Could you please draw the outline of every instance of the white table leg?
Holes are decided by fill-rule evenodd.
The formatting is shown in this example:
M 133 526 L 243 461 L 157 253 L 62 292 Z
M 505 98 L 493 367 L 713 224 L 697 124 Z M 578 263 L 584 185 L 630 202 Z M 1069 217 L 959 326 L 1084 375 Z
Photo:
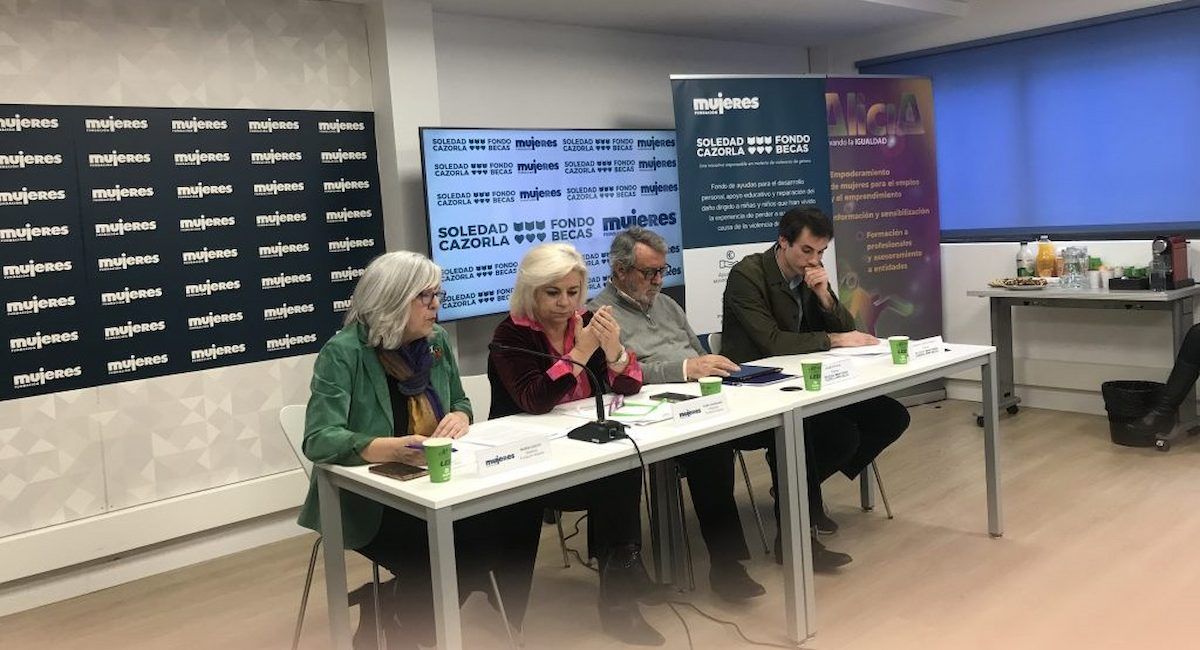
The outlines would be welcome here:
M 780 510 L 785 588 L 785 603 L 789 639 L 801 643 L 816 632 L 815 601 L 813 587 L 812 549 L 807 501 L 806 468 L 803 421 L 797 409 L 784 416 L 784 427 L 776 429 L 776 462 L 778 466 Z
M 351 650 L 351 642 L 346 579 L 346 572 L 340 502 L 340 490 L 330 482 L 328 473 L 324 469 L 315 467 L 319 500 L 321 533 L 323 538 L 325 578 L 332 648 L 336 650 Z
M 437 646 L 441 650 L 462 650 L 462 640 L 453 527 L 450 508 L 427 511 L 427 521 Z

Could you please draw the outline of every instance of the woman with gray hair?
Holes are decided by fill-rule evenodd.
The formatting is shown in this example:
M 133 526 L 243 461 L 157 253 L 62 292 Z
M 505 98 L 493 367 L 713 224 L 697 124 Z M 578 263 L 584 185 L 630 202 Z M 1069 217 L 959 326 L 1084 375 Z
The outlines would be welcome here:
M 591 313 L 581 308 L 587 296 L 587 269 L 580 254 L 568 244 L 546 244 L 530 249 L 519 265 L 508 317 L 497 327 L 492 342 L 511 348 L 492 350 L 487 364 L 492 387 L 491 417 L 522 413 L 548 413 L 556 404 L 592 397 L 592 387 L 582 368 L 585 364 L 601 382 L 600 390 L 631 396 L 641 390 L 641 369 L 634 355 L 621 344 L 619 327 L 608 306 Z M 599 560 L 599 610 L 603 631 L 625 643 L 639 645 L 661 645 L 666 641 L 642 616 L 637 602 L 662 602 L 663 594 L 649 578 L 640 557 L 641 521 L 639 509 L 642 482 L 640 470 L 632 470 L 555 492 L 541 500 L 545 507 L 561 510 L 588 510 L 589 554 Z M 557 359 L 531 354 L 519 350 L 531 350 Z
M 394 251 L 373 259 L 357 283 L 343 328 L 324 345 L 315 361 L 302 450 L 313 463 L 348 465 L 397 461 L 415 465 L 425 464 L 421 443 L 429 437 L 458 438 L 467 432 L 472 413 L 446 333 L 435 321 L 443 297 L 440 268 L 421 254 Z M 352 493 L 342 493 L 343 543 L 402 578 L 388 583 L 381 606 L 389 648 L 433 644 L 433 604 L 425 522 Z M 539 508 L 520 504 L 455 522 L 455 543 L 461 554 L 463 573 L 477 578 L 495 570 L 499 585 L 516 596 L 507 610 L 518 628 L 524 615 L 535 549 L 539 532 Z M 363 606 L 354 647 L 375 647 L 373 609 Z M 298 523 L 319 532 L 318 501 L 313 483 Z M 370 585 L 351 594 L 360 603 L 369 599 Z M 476 582 L 460 590 L 464 599 Z

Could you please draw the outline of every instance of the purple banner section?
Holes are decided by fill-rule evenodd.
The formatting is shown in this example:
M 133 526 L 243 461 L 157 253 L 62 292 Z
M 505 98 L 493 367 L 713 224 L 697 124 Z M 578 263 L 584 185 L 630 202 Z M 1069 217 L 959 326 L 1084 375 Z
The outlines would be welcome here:
M 830 159 L 839 297 L 857 319 L 859 329 L 879 336 L 900 335 L 921 338 L 942 334 L 940 237 L 935 136 L 931 82 L 926 78 L 859 77 L 839 78 L 828 78 L 825 97 L 830 145 Z

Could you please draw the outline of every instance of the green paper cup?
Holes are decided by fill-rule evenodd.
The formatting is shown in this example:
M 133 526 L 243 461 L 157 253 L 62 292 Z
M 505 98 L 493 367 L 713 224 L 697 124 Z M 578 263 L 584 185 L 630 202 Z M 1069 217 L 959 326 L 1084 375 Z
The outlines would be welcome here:
M 698 380 L 700 387 L 702 396 L 706 396 L 721 393 L 722 379 L 719 377 L 703 377 Z
M 899 365 L 907 364 L 909 360 L 909 337 L 905 336 L 892 336 L 888 338 L 892 359 L 894 364 Z
M 439 483 L 449 481 L 451 477 L 452 455 L 452 438 L 430 438 L 423 443 L 425 455 L 431 481 Z
M 806 391 L 820 391 L 822 384 L 822 361 L 801 362 L 802 374 Z

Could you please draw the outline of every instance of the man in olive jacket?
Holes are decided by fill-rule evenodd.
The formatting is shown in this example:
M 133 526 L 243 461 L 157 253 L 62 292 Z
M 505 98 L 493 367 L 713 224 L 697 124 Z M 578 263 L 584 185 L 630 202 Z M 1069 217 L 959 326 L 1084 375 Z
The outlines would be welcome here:
M 836 298 L 821 260 L 833 237 L 832 223 L 818 208 L 808 207 L 791 209 L 781 217 L 777 242 L 767 251 L 746 256 L 731 269 L 723 299 L 722 354 L 738 364 L 766 357 L 819 352 L 837 348 L 877 344 L 876 337 L 856 330 L 854 317 Z M 818 534 L 834 534 L 838 525 L 826 514 L 821 494 L 821 482 L 839 470 L 852 480 L 885 448 L 901 435 L 909 423 L 909 414 L 903 406 L 890 397 L 879 397 L 806 419 L 805 424 L 810 517 Z M 774 435 L 770 433 L 751 437 L 742 445 L 767 448 L 769 464 L 775 482 Z M 817 566 L 836 566 L 837 558 L 826 556 L 822 562 L 821 552 L 850 559 L 814 545 L 814 561 Z

